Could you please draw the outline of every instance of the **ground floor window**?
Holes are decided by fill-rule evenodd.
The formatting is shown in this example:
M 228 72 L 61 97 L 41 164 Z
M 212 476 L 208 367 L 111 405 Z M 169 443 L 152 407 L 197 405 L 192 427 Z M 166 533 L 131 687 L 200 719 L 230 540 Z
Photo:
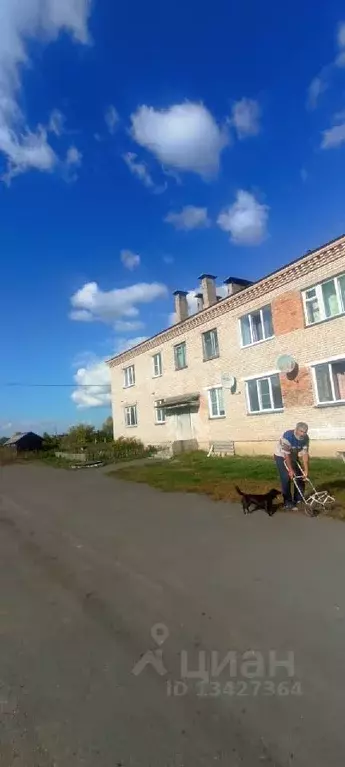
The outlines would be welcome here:
M 166 421 L 166 414 L 165 409 L 166 408 L 162 407 L 163 400 L 158 400 L 155 404 L 155 423 L 160 424 L 165 423 Z
M 314 376 L 318 404 L 328 404 L 336 402 L 345 402 L 345 359 L 332 362 L 327 362 L 319 365 L 315 365 L 314 370 Z
M 138 421 L 137 418 L 137 408 L 136 404 L 131 406 L 125 407 L 124 411 L 125 415 L 125 423 L 127 427 L 130 427 L 137 426 Z
M 246 381 L 246 388 L 248 409 L 250 413 L 258 413 L 279 410 L 283 409 L 283 402 L 279 374 L 272 375 Z
M 215 387 L 208 390 L 209 414 L 210 418 L 219 418 L 225 416 L 224 400 L 223 393 L 223 387 Z

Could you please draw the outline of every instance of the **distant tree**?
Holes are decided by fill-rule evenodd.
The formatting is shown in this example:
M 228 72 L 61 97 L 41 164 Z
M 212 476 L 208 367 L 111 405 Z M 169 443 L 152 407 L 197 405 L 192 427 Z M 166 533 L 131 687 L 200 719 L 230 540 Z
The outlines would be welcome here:
M 112 416 L 109 416 L 104 422 L 102 426 L 102 430 L 104 433 L 106 435 L 113 439 L 113 420 Z
M 63 447 L 69 449 L 79 449 L 86 446 L 91 443 L 96 441 L 96 431 L 94 426 L 86 424 L 79 424 L 70 428 L 69 432 L 62 439 L 63 443 Z
M 0 438 L 0 446 L 2 446 L 8 441 L 9 437 L 5 437 L 5 436 Z
M 58 449 L 60 442 L 59 437 L 56 435 L 51 435 L 47 432 L 43 432 L 43 444 L 42 446 L 44 450 L 51 450 Z

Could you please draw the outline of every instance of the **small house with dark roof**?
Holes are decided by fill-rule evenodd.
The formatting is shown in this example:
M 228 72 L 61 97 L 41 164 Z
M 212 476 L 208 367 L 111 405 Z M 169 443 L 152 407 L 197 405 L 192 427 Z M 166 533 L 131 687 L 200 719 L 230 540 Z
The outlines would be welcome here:
M 32 432 L 17 432 L 5 443 L 4 447 L 12 449 L 18 452 L 37 451 L 42 449 L 43 439 L 42 437 Z

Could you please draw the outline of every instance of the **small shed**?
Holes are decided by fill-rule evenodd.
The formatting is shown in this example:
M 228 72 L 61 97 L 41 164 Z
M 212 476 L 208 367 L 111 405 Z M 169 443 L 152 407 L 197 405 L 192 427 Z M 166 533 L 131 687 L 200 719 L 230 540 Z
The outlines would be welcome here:
M 5 443 L 4 447 L 5 447 L 18 451 L 16 452 L 33 451 L 37 451 L 42 449 L 43 439 L 42 437 L 32 432 L 26 432 L 24 433 L 16 433 Z

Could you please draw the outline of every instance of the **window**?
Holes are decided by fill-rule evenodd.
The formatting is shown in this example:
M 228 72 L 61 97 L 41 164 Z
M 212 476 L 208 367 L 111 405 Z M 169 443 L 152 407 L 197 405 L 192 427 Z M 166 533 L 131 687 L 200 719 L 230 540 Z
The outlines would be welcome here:
M 243 346 L 247 346 L 272 338 L 274 335 L 272 317 L 271 306 L 269 305 L 257 311 L 249 314 L 241 318 L 240 320 L 242 343 Z
M 162 406 L 163 400 L 157 400 L 155 404 L 155 423 L 158 424 L 162 424 L 166 422 L 165 408 L 163 407 Z
M 209 407 L 209 414 L 210 418 L 217 418 L 224 417 L 225 413 L 223 393 L 223 387 L 217 387 L 209 389 L 208 393 Z
M 246 382 L 248 407 L 250 413 L 256 413 L 265 412 L 283 409 L 283 404 L 279 374 L 275 374 L 269 376 L 250 380 Z
M 137 409 L 136 405 L 132 405 L 132 406 L 125 407 L 124 411 L 125 413 L 125 423 L 127 427 L 132 427 L 137 426 L 138 421 L 137 418 Z
M 135 370 L 134 365 L 132 365 L 124 369 L 124 387 L 127 388 L 131 386 L 135 385 Z
M 338 361 L 315 365 L 314 370 L 317 398 L 319 404 L 327 404 L 337 402 L 345 402 L 345 359 Z
M 184 342 L 180 344 L 179 344 L 174 347 L 175 367 L 176 370 L 182 369 L 186 367 L 187 367 L 186 352 L 186 343 Z
M 326 281 L 312 288 L 306 290 L 303 294 L 306 321 L 307 325 L 311 325 L 326 319 L 338 316 L 339 315 L 345 313 L 345 274 L 340 276 Z
M 156 353 L 158 354 L 153 355 L 153 377 L 157 377 L 162 376 L 162 357 L 161 353 Z
M 202 334 L 203 350 L 204 361 L 219 357 L 219 350 L 217 330 L 213 329 Z

